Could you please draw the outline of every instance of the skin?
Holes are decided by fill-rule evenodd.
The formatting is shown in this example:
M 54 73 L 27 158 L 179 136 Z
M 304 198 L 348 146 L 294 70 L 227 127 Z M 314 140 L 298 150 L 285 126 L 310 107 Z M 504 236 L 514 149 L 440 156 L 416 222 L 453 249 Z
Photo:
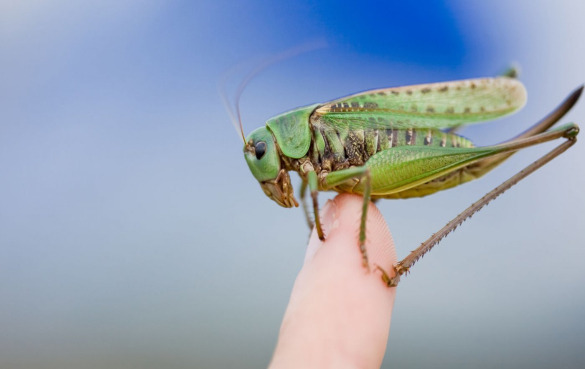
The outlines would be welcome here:
M 275 369 L 288 368 L 380 368 L 386 348 L 396 288 L 388 288 L 380 281 L 380 272 L 375 269 L 376 264 L 389 272 L 397 261 L 394 245 L 386 223 L 376 207 L 370 202 L 367 218 L 367 248 L 370 259 L 370 271 L 363 267 L 357 243 L 363 199 L 360 195 L 341 194 L 326 204 L 321 213 L 326 241 L 320 241 L 314 231 L 311 236 L 307 250 L 304 264 L 297 277 L 281 327 L 277 345 L 269 368 Z

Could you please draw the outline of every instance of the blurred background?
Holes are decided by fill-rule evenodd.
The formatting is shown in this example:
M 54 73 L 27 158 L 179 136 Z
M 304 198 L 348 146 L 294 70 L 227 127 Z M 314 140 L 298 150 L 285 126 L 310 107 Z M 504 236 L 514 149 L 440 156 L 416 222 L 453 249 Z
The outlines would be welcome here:
M 256 368 L 268 365 L 290 291 L 302 262 L 308 233 L 301 210 L 282 209 L 265 196 L 244 163 L 240 138 L 235 134 L 216 88 L 225 71 L 244 62 L 227 86 L 231 91 L 258 61 L 313 40 L 325 40 L 329 46 L 273 65 L 252 81 L 240 101 L 246 134 L 283 110 L 374 88 L 496 75 L 516 61 L 529 94 L 527 107 L 513 117 L 467 128 L 461 133 L 481 145 L 496 143 L 518 134 L 552 109 L 571 91 L 585 81 L 584 1 L 368 1 L 345 3 L 326 1 L 267 2 L 263 1 L 42 1 L 0 1 L 0 368 Z M 585 367 L 585 272 L 582 265 L 585 257 L 585 143 L 579 144 L 475 215 L 419 263 L 399 287 L 384 367 L 579 368 Z M 526 149 L 480 180 L 424 199 L 381 201 L 379 205 L 389 224 L 401 257 L 471 203 L 555 145 Z M 563 120 L 585 124 L 585 101 L 581 101 Z

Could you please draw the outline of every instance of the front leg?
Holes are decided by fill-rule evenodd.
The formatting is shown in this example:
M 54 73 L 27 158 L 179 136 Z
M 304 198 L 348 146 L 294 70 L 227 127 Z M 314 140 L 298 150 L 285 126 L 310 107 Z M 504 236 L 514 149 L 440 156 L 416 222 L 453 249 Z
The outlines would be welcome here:
M 314 217 L 315 223 L 315 227 L 317 231 L 318 236 L 321 241 L 324 241 L 325 239 L 320 220 L 319 212 L 318 199 L 318 181 L 316 171 L 312 170 L 307 173 L 308 184 L 311 191 L 311 195 L 313 204 Z
M 308 186 L 308 182 L 304 180 L 302 180 L 300 190 L 300 196 L 302 206 L 306 221 L 310 231 L 314 228 L 314 224 L 310 216 L 309 210 L 306 199 L 306 192 Z

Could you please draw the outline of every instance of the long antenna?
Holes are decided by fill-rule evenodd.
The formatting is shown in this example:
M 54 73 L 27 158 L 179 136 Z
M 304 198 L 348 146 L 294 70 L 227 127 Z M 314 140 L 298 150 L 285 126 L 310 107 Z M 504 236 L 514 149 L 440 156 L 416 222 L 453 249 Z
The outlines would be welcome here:
M 232 74 L 235 68 L 230 69 L 228 73 L 225 74 L 219 86 L 220 93 L 233 124 L 245 144 L 245 139 L 240 110 L 240 99 L 243 92 L 251 80 L 262 71 L 271 65 L 276 63 L 310 51 L 311 51 L 327 47 L 325 40 L 318 40 L 303 44 L 278 54 L 266 60 L 255 68 L 245 77 L 236 90 L 235 99 L 235 113 L 231 108 L 225 92 L 225 85 L 228 76 Z
M 222 101 L 230 117 L 233 126 L 236 130 L 237 134 L 242 137 L 243 142 L 245 145 L 245 137 L 243 131 L 243 127 L 241 121 L 237 119 L 231 106 L 229 102 L 225 88 L 226 83 L 229 77 L 234 73 L 237 68 L 237 66 L 231 68 L 223 74 L 223 76 L 218 84 L 218 89 L 220 94 L 222 98 Z

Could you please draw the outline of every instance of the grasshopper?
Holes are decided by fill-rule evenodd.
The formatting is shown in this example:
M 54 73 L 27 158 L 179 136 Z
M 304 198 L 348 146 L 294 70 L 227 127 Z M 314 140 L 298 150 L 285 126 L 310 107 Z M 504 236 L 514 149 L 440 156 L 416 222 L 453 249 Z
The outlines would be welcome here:
M 520 149 L 560 138 L 566 139 L 561 144 L 522 170 L 473 204 L 394 266 L 394 277 L 379 267 L 384 282 L 390 287 L 397 285 L 401 275 L 407 273 L 414 263 L 461 223 L 503 192 L 575 144 L 579 127 L 572 123 L 549 129 L 571 109 L 581 95 L 583 86 L 575 90 L 550 114 L 514 138 L 492 146 L 475 147 L 472 142 L 454 132 L 465 124 L 494 120 L 517 111 L 526 103 L 526 91 L 521 82 L 509 76 L 493 77 L 372 90 L 352 95 L 329 102 L 301 107 L 269 119 L 264 127 L 256 129 L 245 138 L 240 120 L 240 131 L 244 144 L 245 160 L 266 195 L 280 205 L 287 208 L 300 206 L 294 196 L 288 171 L 297 171 L 302 180 L 300 195 L 309 226 L 313 228 L 306 199 L 307 186 L 310 190 L 316 231 L 320 239 L 325 240 L 319 217 L 318 191 L 331 191 L 364 195 L 358 243 L 364 266 L 369 269 L 368 254 L 365 246 L 367 206 L 371 200 L 421 197 L 454 187 L 482 176 L 500 164 Z

